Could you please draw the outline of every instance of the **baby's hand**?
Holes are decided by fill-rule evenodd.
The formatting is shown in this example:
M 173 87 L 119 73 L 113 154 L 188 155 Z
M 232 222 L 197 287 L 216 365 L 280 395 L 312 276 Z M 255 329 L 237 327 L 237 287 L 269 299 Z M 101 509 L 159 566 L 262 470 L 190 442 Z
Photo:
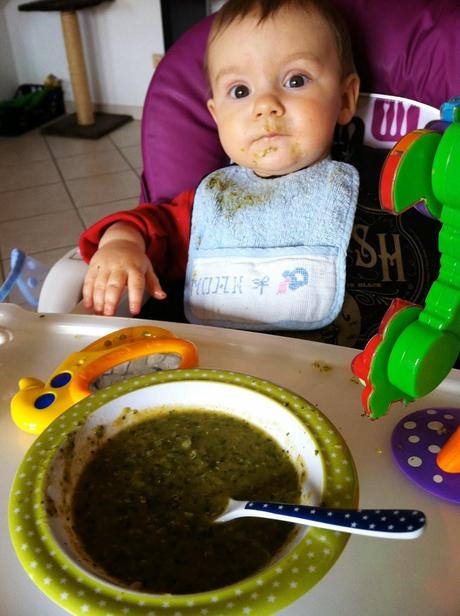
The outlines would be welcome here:
M 129 304 L 130 312 L 134 315 L 139 313 L 145 287 L 155 299 L 163 299 L 167 296 L 163 291 L 150 261 L 146 255 L 143 243 L 117 237 L 113 239 L 107 238 L 105 242 L 101 241 L 100 246 L 90 261 L 89 268 L 85 278 L 83 289 L 83 296 L 84 306 L 88 309 L 93 309 L 95 313 L 110 316 L 114 315 L 124 289 L 128 287 Z

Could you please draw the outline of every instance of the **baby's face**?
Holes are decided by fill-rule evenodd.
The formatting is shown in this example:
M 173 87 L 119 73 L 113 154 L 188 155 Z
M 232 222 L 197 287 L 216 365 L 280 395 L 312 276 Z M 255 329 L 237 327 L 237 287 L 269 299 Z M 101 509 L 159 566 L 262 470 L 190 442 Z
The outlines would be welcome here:
M 355 74 L 343 78 L 333 32 L 323 18 L 313 10 L 308 14 L 299 9 L 285 8 L 258 25 L 258 15 L 254 14 L 232 23 L 215 38 L 208 51 L 209 74 L 213 97 L 207 105 L 217 124 L 221 143 L 228 156 L 237 164 L 253 169 L 259 176 L 283 175 L 306 167 L 326 157 L 329 153 L 336 123 L 346 124 L 354 114 L 360 81 Z

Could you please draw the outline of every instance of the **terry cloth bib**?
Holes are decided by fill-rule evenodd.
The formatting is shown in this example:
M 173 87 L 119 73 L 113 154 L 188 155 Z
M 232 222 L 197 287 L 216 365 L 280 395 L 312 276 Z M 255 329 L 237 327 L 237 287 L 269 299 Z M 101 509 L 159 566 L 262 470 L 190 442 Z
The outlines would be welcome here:
M 185 315 L 191 323 L 256 330 L 307 330 L 320 328 L 332 322 L 339 312 L 344 301 L 346 252 L 350 238 L 358 194 L 359 180 L 357 171 L 349 164 L 324 160 L 305 169 L 283 176 L 271 178 L 260 178 L 247 168 L 231 166 L 212 173 L 201 182 L 196 192 L 193 208 L 190 243 L 185 290 Z

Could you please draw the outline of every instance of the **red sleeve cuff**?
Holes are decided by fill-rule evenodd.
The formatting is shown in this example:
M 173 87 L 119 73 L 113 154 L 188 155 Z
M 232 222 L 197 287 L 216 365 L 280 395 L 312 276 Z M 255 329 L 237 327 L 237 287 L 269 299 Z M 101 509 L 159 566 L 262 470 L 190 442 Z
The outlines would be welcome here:
M 80 236 L 80 251 L 83 259 L 88 263 L 97 249 L 101 238 L 109 226 L 117 222 L 126 222 L 135 226 L 145 240 L 147 254 L 152 261 L 155 271 L 171 279 L 176 279 L 184 276 L 187 262 L 190 230 L 191 214 L 195 190 L 183 192 L 169 203 L 161 203 L 157 205 L 142 204 L 131 210 L 116 212 L 105 217 L 93 225 Z
M 79 245 L 82 258 L 88 263 L 93 255 L 97 250 L 101 239 L 108 227 L 117 222 L 127 222 L 132 224 L 137 228 L 144 238 L 147 244 L 148 239 L 146 236 L 146 229 L 141 217 L 136 214 L 136 209 L 129 211 L 123 211 L 110 214 L 94 224 L 81 235 Z

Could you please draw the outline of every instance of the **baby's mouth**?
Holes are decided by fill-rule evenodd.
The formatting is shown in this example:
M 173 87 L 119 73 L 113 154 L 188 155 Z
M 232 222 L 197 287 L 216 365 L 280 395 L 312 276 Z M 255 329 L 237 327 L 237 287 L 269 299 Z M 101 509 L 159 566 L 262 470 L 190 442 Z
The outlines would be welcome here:
M 265 140 L 269 141 L 284 137 L 288 136 L 287 135 L 283 133 L 277 132 L 272 132 L 261 135 L 254 140 L 254 144 Z

